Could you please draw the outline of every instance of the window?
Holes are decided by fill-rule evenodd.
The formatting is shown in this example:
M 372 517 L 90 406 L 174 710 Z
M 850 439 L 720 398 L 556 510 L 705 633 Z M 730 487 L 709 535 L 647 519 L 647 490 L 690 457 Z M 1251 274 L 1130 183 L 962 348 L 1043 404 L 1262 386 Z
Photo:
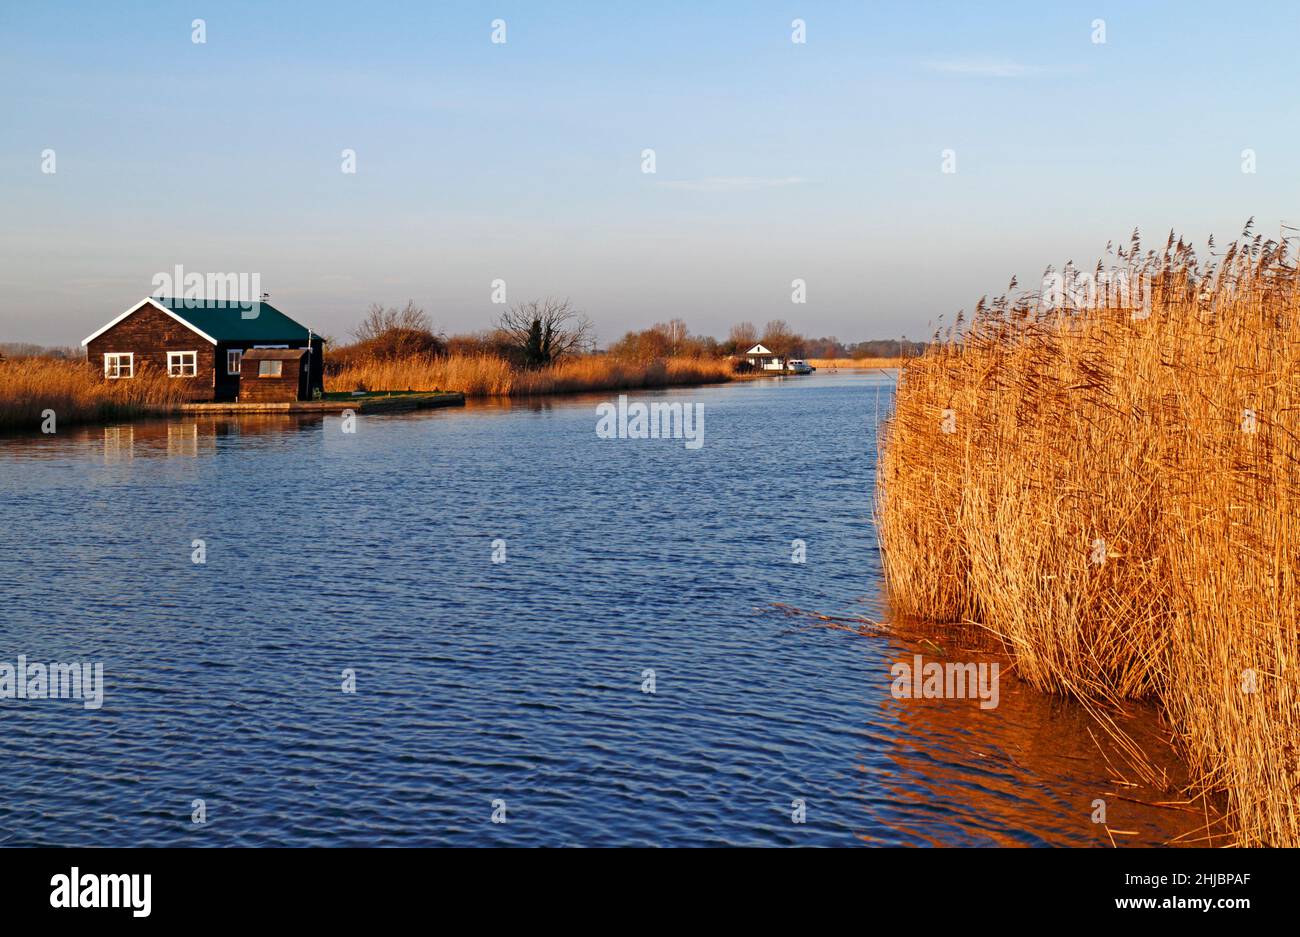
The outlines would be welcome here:
M 186 351 L 184 352 L 167 352 L 168 377 L 192 377 L 197 375 L 197 351 Z
M 111 353 L 104 355 L 104 376 L 109 379 L 132 378 L 134 373 L 133 368 L 133 353 Z
M 240 375 L 242 367 L 242 361 L 243 349 L 230 349 L 227 354 L 227 371 L 228 375 Z
M 278 360 L 261 360 L 259 363 L 259 377 L 264 378 L 278 378 L 282 376 L 282 368 L 283 362 Z

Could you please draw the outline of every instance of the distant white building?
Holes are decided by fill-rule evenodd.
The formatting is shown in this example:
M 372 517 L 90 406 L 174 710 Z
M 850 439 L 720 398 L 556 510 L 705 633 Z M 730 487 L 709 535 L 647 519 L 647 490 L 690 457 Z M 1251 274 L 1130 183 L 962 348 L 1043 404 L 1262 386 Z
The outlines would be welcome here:
M 776 371 L 782 371 L 786 369 L 784 360 L 762 344 L 756 344 L 744 354 L 750 365 L 759 370 Z

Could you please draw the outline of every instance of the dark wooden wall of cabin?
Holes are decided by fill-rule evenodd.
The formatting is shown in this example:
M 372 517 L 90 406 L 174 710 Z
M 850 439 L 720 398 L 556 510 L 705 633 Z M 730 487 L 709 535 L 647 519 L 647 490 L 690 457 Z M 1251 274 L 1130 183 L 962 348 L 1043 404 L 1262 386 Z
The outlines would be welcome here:
M 240 403 L 278 402 L 295 401 L 299 399 L 303 361 L 295 359 L 283 360 L 281 377 L 259 377 L 260 362 L 256 360 L 244 360 L 241 376 L 239 398 Z
M 195 401 L 213 400 L 215 389 L 215 346 L 180 322 L 151 305 L 147 304 L 87 344 L 88 364 L 101 376 L 104 372 L 104 353 L 134 353 L 134 374 L 140 375 L 142 368 L 157 374 L 167 375 L 167 351 L 196 351 L 197 370 L 195 378 L 173 378 L 187 384 L 186 400 Z

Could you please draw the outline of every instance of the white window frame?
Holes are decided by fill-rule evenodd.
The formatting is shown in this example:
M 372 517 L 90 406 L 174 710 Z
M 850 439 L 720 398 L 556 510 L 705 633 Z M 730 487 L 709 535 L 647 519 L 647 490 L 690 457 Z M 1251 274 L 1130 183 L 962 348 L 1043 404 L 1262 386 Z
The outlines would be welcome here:
M 134 353 L 104 353 L 104 378 L 109 379 L 129 379 L 134 377 Z M 110 360 L 113 366 L 113 373 L 110 373 Z M 125 359 L 126 366 L 123 374 L 123 359 Z
M 263 359 L 259 361 L 259 378 L 283 378 L 283 361 L 278 359 Z M 269 365 L 275 365 L 274 373 L 263 370 Z
M 227 376 L 234 376 L 240 375 L 242 371 L 242 358 L 244 353 L 244 349 L 227 349 Z M 233 369 L 231 363 L 232 356 L 237 356 Z
M 173 378 L 180 377 L 197 377 L 197 350 L 192 351 L 167 351 L 167 366 L 168 376 Z M 184 356 L 191 356 L 191 361 L 187 364 Z M 187 374 L 186 368 L 190 369 Z

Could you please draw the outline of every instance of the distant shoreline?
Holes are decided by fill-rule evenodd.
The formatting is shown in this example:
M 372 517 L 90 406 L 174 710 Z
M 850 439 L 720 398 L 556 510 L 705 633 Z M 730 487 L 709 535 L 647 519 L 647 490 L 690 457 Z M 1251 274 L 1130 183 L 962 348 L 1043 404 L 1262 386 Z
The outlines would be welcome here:
M 858 358 L 856 359 L 808 359 L 808 364 L 820 370 L 880 370 L 895 369 L 900 367 L 904 359 L 898 358 Z

